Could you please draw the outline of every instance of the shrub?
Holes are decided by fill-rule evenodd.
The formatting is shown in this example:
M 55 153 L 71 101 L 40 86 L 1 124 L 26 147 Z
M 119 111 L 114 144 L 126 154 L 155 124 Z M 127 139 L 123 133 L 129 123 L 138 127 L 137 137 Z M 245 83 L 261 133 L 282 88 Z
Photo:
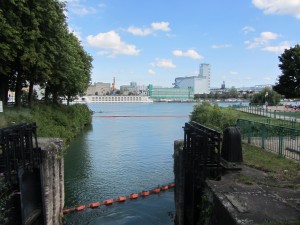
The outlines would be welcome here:
M 239 115 L 235 110 L 230 107 L 225 107 L 227 108 L 220 107 L 216 104 L 212 105 L 208 102 L 203 102 L 203 103 L 195 105 L 192 113 L 190 119 L 201 124 L 212 128 L 222 133 L 224 129 L 230 126 L 235 126 L 236 122 L 239 117 Z
M 5 108 L 3 115 L 0 115 L 1 122 L 0 127 L 8 126 L 14 124 L 25 123 L 29 123 L 36 122 L 37 126 L 37 135 L 40 137 L 55 137 L 63 139 L 67 143 L 71 141 L 85 126 L 91 124 L 92 117 L 91 116 L 91 112 L 86 105 L 78 104 L 69 106 L 65 105 L 50 105 L 38 104 L 31 108 L 23 108 L 19 109 L 11 108 Z

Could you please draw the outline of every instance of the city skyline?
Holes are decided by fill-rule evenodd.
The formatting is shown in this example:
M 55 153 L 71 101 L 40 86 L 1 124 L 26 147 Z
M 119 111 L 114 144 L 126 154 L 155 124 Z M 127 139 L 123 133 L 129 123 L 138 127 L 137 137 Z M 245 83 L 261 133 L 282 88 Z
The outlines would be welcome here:
M 157 0 L 143 2 L 134 0 L 119 1 L 113 0 L 108 1 L 84 0 L 67 0 L 67 15 L 69 28 L 80 40 L 86 51 L 94 58 L 91 83 L 98 82 L 112 83 L 114 76 L 116 80 L 116 86 L 125 85 L 133 81 L 140 84 L 171 87 L 176 77 L 195 76 L 199 75 L 199 65 L 203 63 L 211 64 L 211 87 L 220 87 L 224 80 L 227 87 L 245 87 L 260 84 L 274 84 L 281 72 L 278 67 L 279 61 L 278 57 L 283 53 L 284 49 L 292 47 L 300 42 L 297 28 L 300 24 L 300 0 L 260 0 L 232 1 L 210 0 L 200 1 L 192 0 L 183 2 L 166 0 L 161 2 Z

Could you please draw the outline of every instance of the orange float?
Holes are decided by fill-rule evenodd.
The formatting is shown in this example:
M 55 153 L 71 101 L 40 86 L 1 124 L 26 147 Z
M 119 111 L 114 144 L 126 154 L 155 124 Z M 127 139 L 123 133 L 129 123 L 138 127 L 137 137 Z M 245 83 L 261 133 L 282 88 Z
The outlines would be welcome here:
M 166 185 L 162 187 L 161 190 L 164 191 L 169 189 L 168 185 Z
M 114 200 L 113 199 L 110 199 L 106 200 L 102 203 L 105 205 L 109 205 L 113 204 Z
M 92 208 L 96 208 L 100 206 L 102 204 L 99 202 L 95 202 L 93 203 L 92 203 L 89 205 L 91 209 Z
M 143 197 L 148 196 L 150 195 L 150 191 L 144 191 L 142 192 L 141 193 L 142 198 Z
M 152 190 L 152 192 L 158 194 L 156 193 L 160 193 L 160 188 L 156 188 Z
M 74 211 L 74 208 L 70 209 L 65 209 L 63 210 L 63 214 L 66 214 L 71 212 Z
M 170 183 L 172 184 L 169 184 L 170 189 L 171 188 L 175 187 L 175 183 Z
M 77 211 L 81 211 L 86 209 L 86 206 L 84 205 L 80 205 L 82 206 L 78 206 L 74 209 Z
M 130 194 L 129 197 L 131 199 L 137 199 L 138 198 L 138 194 L 136 193 L 132 194 Z
M 126 196 L 122 196 L 117 198 L 116 199 L 117 202 L 122 202 L 126 201 Z

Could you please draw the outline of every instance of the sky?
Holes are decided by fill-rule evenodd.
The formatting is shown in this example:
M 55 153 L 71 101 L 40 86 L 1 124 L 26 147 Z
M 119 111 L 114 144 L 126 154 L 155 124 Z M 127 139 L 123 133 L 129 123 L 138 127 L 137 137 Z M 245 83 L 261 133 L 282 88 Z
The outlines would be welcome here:
M 140 85 L 147 85 L 152 84 L 156 86 L 171 87 L 176 77 L 195 76 L 199 75 L 199 68 L 202 63 L 207 63 L 211 65 L 211 87 L 220 87 L 224 80 L 227 87 L 247 87 L 264 84 L 275 84 L 281 72 L 278 66 L 280 62 L 278 58 L 284 51 L 300 43 L 300 0 L 146 0 L 66 0 L 66 13 L 69 30 L 77 36 L 85 50 L 93 57 L 93 66 L 91 78 L 92 83 L 97 82 L 112 83 L 114 76 L 117 88 L 121 85 L 127 85 L 133 81 Z

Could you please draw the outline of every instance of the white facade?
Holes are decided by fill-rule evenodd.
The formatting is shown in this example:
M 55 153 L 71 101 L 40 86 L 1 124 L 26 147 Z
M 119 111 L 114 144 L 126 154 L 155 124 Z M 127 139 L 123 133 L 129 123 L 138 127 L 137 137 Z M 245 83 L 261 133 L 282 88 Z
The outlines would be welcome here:
M 93 95 L 95 96 L 85 96 L 81 97 L 81 101 L 88 103 L 119 103 L 132 102 L 130 103 L 138 102 L 142 103 L 153 102 L 148 96 L 121 96 L 117 95 L 105 96 L 99 96 Z
M 123 95 L 129 95 L 127 94 L 131 93 L 135 95 L 142 95 L 146 96 L 148 93 L 148 87 L 144 85 L 137 85 L 137 83 L 135 82 L 130 82 L 130 85 L 122 85 L 120 86 L 120 90 Z
M 98 82 L 97 83 L 93 83 L 95 84 L 89 86 L 86 92 L 86 95 L 101 95 L 101 96 L 105 95 L 111 91 L 111 87 L 110 83 L 106 83 Z
M 200 67 L 199 75 L 197 76 L 185 77 L 181 77 L 175 78 L 175 82 L 174 84 L 176 88 L 187 88 L 191 87 L 194 91 L 194 94 L 204 94 L 204 93 L 208 94 L 210 91 L 210 75 L 211 77 L 210 68 L 210 64 L 201 64 Z

